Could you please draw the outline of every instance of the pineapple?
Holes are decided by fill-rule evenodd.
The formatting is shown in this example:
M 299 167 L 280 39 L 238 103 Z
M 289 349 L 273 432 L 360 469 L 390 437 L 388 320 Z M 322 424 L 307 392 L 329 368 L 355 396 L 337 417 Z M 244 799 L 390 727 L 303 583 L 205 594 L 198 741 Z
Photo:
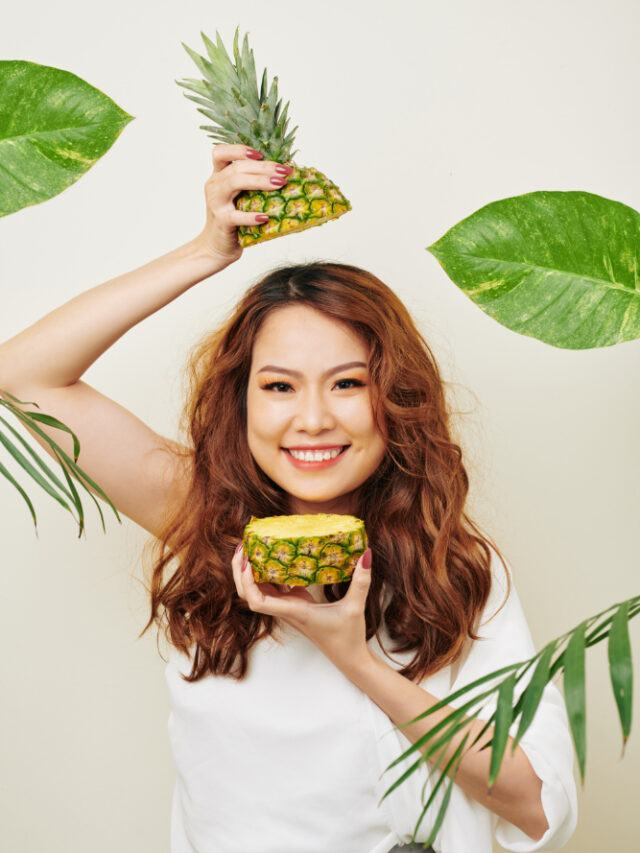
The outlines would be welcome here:
M 217 32 L 217 45 L 201 33 L 210 59 L 198 54 L 182 43 L 203 76 L 203 80 L 187 78 L 177 84 L 197 94 L 184 96 L 201 105 L 197 110 L 215 123 L 200 128 L 211 132 L 209 137 L 220 142 L 244 144 L 262 153 L 265 159 L 277 161 L 291 167 L 293 171 L 282 188 L 271 191 L 242 192 L 235 198 L 236 209 L 248 212 L 262 213 L 270 216 L 268 221 L 251 227 L 241 226 L 238 231 L 240 246 L 245 247 L 296 231 L 303 230 L 337 218 L 352 208 L 336 185 L 314 167 L 298 167 L 292 160 L 292 149 L 296 127 L 287 134 L 289 102 L 281 111 L 282 101 L 278 99 L 277 84 L 276 76 L 268 89 L 265 68 L 259 93 L 253 54 L 245 34 L 241 53 L 238 47 L 239 32 L 236 28 L 233 50 L 235 64 L 231 61 Z
M 277 584 L 304 586 L 311 584 L 331 584 L 350 580 L 359 559 L 367 547 L 368 541 L 363 520 L 353 516 L 333 514 L 275 516 L 251 520 L 244 530 L 244 550 L 252 567 L 256 582 L 269 582 Z

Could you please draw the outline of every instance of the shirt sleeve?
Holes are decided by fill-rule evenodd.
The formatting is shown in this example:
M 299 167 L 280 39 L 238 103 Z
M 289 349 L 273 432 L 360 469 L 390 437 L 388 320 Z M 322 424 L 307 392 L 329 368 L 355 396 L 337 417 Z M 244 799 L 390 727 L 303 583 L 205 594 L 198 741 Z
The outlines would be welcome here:
M 521 853 L 542 850 L 555 850 L 563 846 L 574 832 L 577 824 L 577 795 L 574 774 L 574 750 L 564 698 L 552 680 L 546 685 L 534 718 L 519 743 L 542 783 L 541 798 L 549 828 L 539 840 L 534 840 L 513 824 L 492 813 L 492 822 L 496 839 L 505 849 Z M 452 671 L 451 693 L 484 675 L 513 663 L 527 660 L 537 652 L 516 590 L 511 570 L 507 563 L 511 585 L 509 595 L 504 604 L 507 587 L 504 565 L 492 548 L 492 590 L 476 629 L 476 634 L 484 639 L 469 644 L 466 656 L 457 663 L 457 675 Z M 478 713 L 479 718 L 488 720 L 496 708 L 497 697 L 493 697 Z M 516 685 L 514 701 L 518 698 L 531 679 L 534 667 Z M 475 691 L 464 694 L 452 703 L 458 707 L 474 695 Z M 519 725 L 520 718 L 510 726 L 509 734 L 515 738 Z M 489 682 L 481 686 L 480 690 L 493 685 Z

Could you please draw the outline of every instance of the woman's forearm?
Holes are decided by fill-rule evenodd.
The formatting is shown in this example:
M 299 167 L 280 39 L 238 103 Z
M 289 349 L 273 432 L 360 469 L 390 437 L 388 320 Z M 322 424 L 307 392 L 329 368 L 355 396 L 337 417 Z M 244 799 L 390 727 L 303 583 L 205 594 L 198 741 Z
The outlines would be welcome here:
M 453 738 L 439 764 L 439 770 L 444 767 L 468 731 L 469 735 L 455 779 L 457 785 L 487 808 L 515 825 L 532 838 L 540 839 L 548 827 L 541 800 L 541 781 L 534 772 L 522 748 L 518 746 L 515 753 L 511 753 L 511 737 L 506 748 L 498 777 L 489 795 L 488 783 L 491 749 L 481 749 L 492 738 L 494 730 L 491 726 L 474 746 L 469 747 L 485 723 L 481 720 L 473 720 L 467 728 Z M 370 650 L 367 656 L 344 674 L 374 701 L 396 726 L 405 724 L 436 704 L 439 700 L 399 673 L 377 654 Z M 447 706 L 400 730 L 410 742 L 414 743 L 456 709 Z M 424 745 L 420 751 L 427 751 Z
M 128 330 L 179 296 L 195 284 L 226 267 L 229 261 L 218 260 L 193 240 L 140 267 L 83 292 L 0 345 L 0 390 L 13 391 L 43 387 L 50 388 L 70 385 L 77 381 L 92 363 Z

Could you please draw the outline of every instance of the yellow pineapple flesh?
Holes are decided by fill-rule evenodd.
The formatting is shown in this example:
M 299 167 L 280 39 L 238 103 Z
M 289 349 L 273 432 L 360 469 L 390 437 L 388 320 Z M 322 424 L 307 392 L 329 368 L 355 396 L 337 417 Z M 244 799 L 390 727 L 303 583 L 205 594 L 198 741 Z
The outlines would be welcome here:
M 244 529 L 244 548 L 257 583 L 268 582 L 276 584 L 306 586 L 313 584 L 332 584 L 350 580 L 359 559 L 369 545 L 364 522 L 355 516 L 332 514 L 310 514 L 303 515 L 275 516 L 252 520 Z

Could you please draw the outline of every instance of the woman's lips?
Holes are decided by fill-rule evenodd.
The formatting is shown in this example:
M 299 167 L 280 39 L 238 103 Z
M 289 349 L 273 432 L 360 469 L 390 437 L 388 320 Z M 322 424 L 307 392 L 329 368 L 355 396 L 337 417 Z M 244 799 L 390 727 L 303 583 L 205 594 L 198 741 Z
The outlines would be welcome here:
M 327 468 L 336 465 L 343 456 L 350 445 L 348 445 L 343 447 L 340 453 L 334 458 L 330 458 L 325 460 L 313 461 L 307 461 L 296 458 L 288 451 L 290 449 L 282 448 L 286 456 L 293 465 L 295 467 L 302 470 L 317 470 Z

